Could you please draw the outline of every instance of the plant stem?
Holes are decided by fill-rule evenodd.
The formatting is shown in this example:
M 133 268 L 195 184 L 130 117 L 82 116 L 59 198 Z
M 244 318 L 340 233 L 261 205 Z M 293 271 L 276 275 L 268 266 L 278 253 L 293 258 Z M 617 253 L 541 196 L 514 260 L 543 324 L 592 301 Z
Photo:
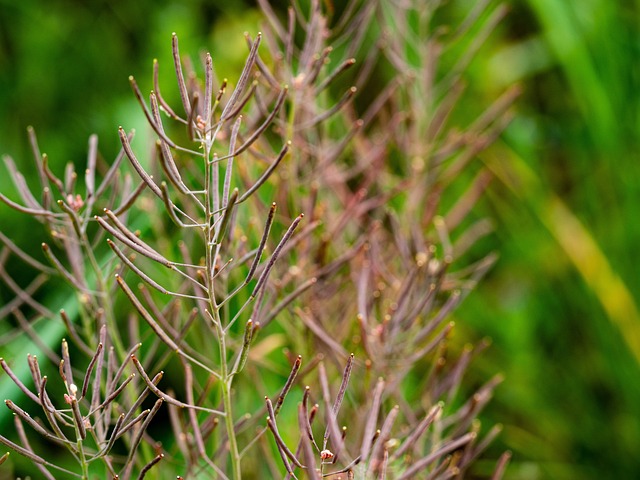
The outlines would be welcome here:
M 235 433 L 231 397 L 231 387 L 233 376 L 229 375 L 228 363 L 227 361 L 225 332 L 221 325 L 219 311 L 218 309 L 213 309 L 213 314 L 214 323 L 219 343 L 220 350 L 221 384 L 223 404 L 225 413 L 225 422 L 229 444 L 229 449 L 232 467 L 232 477 L 236 480 L 241 480 L 241 475 L 240 456 Z
M 218 248 L 212 243 L 216 238 L 213 214 L 218 206 L 217 198 L 219 194 L 218 175 L 213 175 L 213 170 L 218 168 L 217 164 L 210 164 L 212 140 L 208 135 L 203 142 L 205 171 L 205 226 L 204 230 L 205 238 L 205 263 L 207 270 L 207 284 L 209 295 L 209 305 L 219 345 L 220 359 L 221 392 L 225 416 L 225 423 L 229 445 L 229 453 L 231 460 L 233 480 L 241 480 L 241 471 L 240 458 L 234 426 L 231 396 L 231 384 L 233 376 L 229 376 L 229 368 L 227 359 L 225 331 L 222 327 L 220 313 L 220 308 L 217 304 L 215 295 L 214 280 Z M 215 204 L 212 210 L 212 200 Z
M 86 458 L 85 453 L 83 449 L 83 445 L 82 441 L 78 435 L 77 447 L 79 453 L 81 468 L 82 466 L 82 480 L 89 480 L 89 465 Z M 77 432 L 77 427 L 76 430 Z

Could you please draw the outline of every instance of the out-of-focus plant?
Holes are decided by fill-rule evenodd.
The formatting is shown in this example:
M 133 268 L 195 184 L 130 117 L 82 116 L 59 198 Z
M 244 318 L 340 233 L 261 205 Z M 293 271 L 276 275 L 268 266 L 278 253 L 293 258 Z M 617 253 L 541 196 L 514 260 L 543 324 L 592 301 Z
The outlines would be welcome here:
M 464 88 L 461 76 L 475 52 L 505 11 L 482 1 L 456 30 L 437 31 L 439 9 L 434 4 L 352 2 L 338 15 L 314 1 L 305 9 L 291 7 L 283 22 L 264 0 L 265 33 L 247 37 L 249 52 L 244 69 L 233 87 L 215 73 L 211 54 L 203 55 L 204 79 L 198 79 L 193 62 L 180 56 L 177 35 L 171 40 L 181 108 L 171 107 L 161 94 L 158 62 L 154 62 L 154 87 L 147 100 L 131 76 L 132 89 L 157 139 L 149 167 L 134 150 L 134 132 L 118 129 L 122 150 L 111 166 L 105 163 L 92 136 L 85 173 L 78 176 L 71 164 L 59 178 L 29 132 L 41 185 L 36 195 L 8 156 L 4 160 L 21 201 L 0 194 L 3 203 L 39 220 L 50 239 L 41 246 L 49 266 L 2 235 L 2 265 L 13 256 L 40 273 L 24 288 L 0 270 L 2 280 L 17 296 L 4 310 L 37 342 L 33 324 L 58 317 L 36 297 L 49 276 L 67 284 L 76 293 L 77 315 L 61 310 L 59 316 L 76 351 L 63 339 L 61 355 L 45 352 L 58 367 L 65 390 L 55 395 L 35 356 L 27 357 L 33 389 L 3 359 L 2 367 L 34 410 L 11 398 L 5 404 L 15 416 L 17 441 L 0 435 L 0 442 L 34 462 L 44 477 L 55 478 L 53 470 L 79 479 L 104 474 L 116 478 L 161 477 L 154 465 L 163 461 L 162 471 L 188 478 L 297 477 L 362 478 L 463 478 L 500 428 L 483 431 L 476 417 L 501 379 L 496 375 L 467 398 L 459 394 L 467 364 L 485 345 L 450 353 L 448 346 L 453 326 L 448 316 L 492 264 L 492 254 L 467 263 L 463 256 L 488 229 L 486 221 L 472 222 L 466 218 L 487 184 L 488 174 L 471 166 L 473 158 L 496 138 L 511 117 L 506 113 L 516 91 L 510 90 L 468 125 L 456 126 L 452 118 Z M 31 446 L 23 424 L 67 451 L 67 460 L 54 462 Z M 173 436 L 157 432 L 156 418 L 165 404 Z M 398 74 L 376 82 L 378 61 L 389 62 Z M 367 109 L 353 103 L 357 90 L 369 87 L 373 93 Z M 447 45 L 462 45 L 451 68 L 438 65 L 452 61 L 446 54 Z M 500 478 L 510 456 L 503 454 L 492 477 Z M 274 351 L 287 346 L 286 368 Z M 350 69 L 355 86 L 340 86 Z M 354 59 L 368 51 L 360 67 Z
M 472 85 L 485 84 L 483 91 L 495 92 L 500 86 L 518 80 L 524 87 L 516 118 L 497 145 L 481 158 L 496 176 L 485 204 L 497 222 L 494 242 L 499 242 L 500 264 L 459 312 L 469 335 L 489 335 L 496 341 L 490 353 L 474 364 L 479 379 L 502 364 L 509 381 L 484 413 L 486 420 L 504 419 L 505 429 L 499 443 L 521 460 L 510 471 L 542 478 L 633 478 L 638 466 L 632 453 L 640 448 L 640 387 L 629 379 L 640 375 L 638 323 L 639 288 L 634 247 L 639 237 L 635 216 L 638 186 L 637 123 L 637 78 L 633 66 L 638 53 L 630 39 L 638 35 L 638 6 L 599 1 L 587 5 L 553 0 L 533 0 L 511 3 L 512 10 L 486 54 L 471 70 Z

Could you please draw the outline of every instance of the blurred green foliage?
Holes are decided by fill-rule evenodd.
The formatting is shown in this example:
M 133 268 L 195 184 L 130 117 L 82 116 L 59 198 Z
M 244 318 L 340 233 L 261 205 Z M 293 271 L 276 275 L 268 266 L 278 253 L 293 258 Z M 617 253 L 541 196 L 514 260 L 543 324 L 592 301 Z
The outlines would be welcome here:
M 636 453 L 640 447 L 640 318 L 638 314 L 640 287 L 637 245 L 640 238 L 636 209 L 640 196 L 638 137 L 638 6 L 630 2 L 533 0 L 512 2 L 512 9 L 492 47 L 477 63 L 473 79 L 489 89 L 516 81 L 524 85 L 518 116 L 495 149 L 483 157 L 497 177 L 486 203 L 487 214 L 496 220 L 496 245 L 502 260 L 459 313 L 461 328 L 472 324 L 473 335 L 493 337 L 495 346 L 477 365 L 485 374 L 500 365 L 508 377 L 486 415 L 505 424 L 502 444 L 514 450 L 513 478 L 635 478 L 640 468 Z
M 457 312 L 459 343 L 487 336 L 495 341 L 491 349 L 475 361 L 471 375 L 479 382 L 502 370 L 507 377 L 484 416 L 506 427 L 493 451 L 509 448 L 515 453 L 507 479 L 635 478 L 640 468 L 637 456 L 640 446 L 640 325 L 639 224 L 635 210 L 640 198 L 638 66 L 640 22 L 637 2 L 538 0 L 512 0 L 510 13 L 473 63 L 468 80 L 470 91 L 486 100 L 496 98 L 506 85 L 517 82 L 524 86 L 516 117 L 500 142 L 482 157 L 496 178 L 478 213 L 495 220 L 495 233 L 486 246 L 501 253 L 500 262 Z M 171 31 L 179 32 L 182 51 L 195 55 L 206 47 L 224 68 L 238 68 L 246 49 L 242 32 L 259 29 L 259 14 L 253 5 L 237 2 L 184 1 L 89 2 L 26 0 L 19 2 L 0 0 L 0 152 L 11 154 L 21 166 L 31 161 L 24 127 L 33 124 L 55 170 L 68 161 L 84 162 L 88 135 L 99 133 L 102 154 L 111 159 L 118 147 L 116 130 L 119 123 L 145 131 L 126 77 L 135 75 L 144 91 L 150 88 L 151 59 L 158 57 L 161 65 L 169 65 Z M 19 221 L 20 217 L 0 207 L 0 223 Z M 474 1 L 453 2 L 452 16 L 463 13 Z M 16 226 L 17 241 L 28 242 L 29 231 Z M 0 189 L 8 188 L 5 174 L 0 175 Z M 170 98 L 177 93 L 168 88 L 163 93 Z M 160 72 L 170 78 L 169 68 Z

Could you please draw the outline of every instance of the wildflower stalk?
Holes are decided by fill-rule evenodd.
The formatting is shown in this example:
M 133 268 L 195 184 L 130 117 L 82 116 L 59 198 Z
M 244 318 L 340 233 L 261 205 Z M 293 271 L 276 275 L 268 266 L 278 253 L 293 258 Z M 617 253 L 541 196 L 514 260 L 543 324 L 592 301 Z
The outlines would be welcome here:
M 241 480 L 241 471 L 240 456 L 235 432 L 231 392 L 232 375 L 229 375 L 229 367 L 227 357 L 226 332 L 222 325 L 219 307 L 216 302 L 215 275 L 215 268 L 220 244 L 224 234 L 222 230 L 223 225 L 219 225 L 219 234 L 217 234 L 215 216 L 219 207 L 219 185 L 218 162 L 209 160 L 213 157 L 211 150 L 215 136 L 211 130 L 211 113 L 207 113 L 205 120 L 207 126 L 203 141 L 205 176 L 204 190 L 205 194 L 205 263 L 206 267 L 210 314 L 216 333 L 220 355 L 220 387 L 225 415 L 225 423 L 233 480 Z M 221 221 L 227 222 L 230 212 L 230 208 L 227 208 Z M 209 112 L 211 105 L 205 105 L 205 111 Z M 210 98 L 210 93 L 204 96 Z
M 80 463 L 82 471 L 82 476 L 83 480 L 89 480 L 89 465 L 84 451 L 82 438 L 81 440 L 80 436 L 77 441 L 77 446 Z
M 237 442 L 232 410 L 231 387 L 233 379 L 233 375 L 229 375 L 229 369 L 227 360 L 227 356 L 225 332 L 221 325 L 220 320 L 219 309 L 214 309 L 212 313 L 220 350 L 220 371 L 222 379 L 220 383 L 221 393 L 225 414 L 225 425 L 227 432 L 232 470 L 232 478 L 235 480 L 241 480 L 241 474 L 240 455 Z

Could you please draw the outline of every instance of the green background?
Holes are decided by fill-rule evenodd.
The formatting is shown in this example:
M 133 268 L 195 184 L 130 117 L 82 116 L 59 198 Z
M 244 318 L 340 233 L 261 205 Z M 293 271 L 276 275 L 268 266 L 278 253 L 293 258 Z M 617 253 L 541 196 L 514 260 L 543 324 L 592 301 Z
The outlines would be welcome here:
M 493 220 L 496 228 L 487 247 L 500 253 L 499 263 L 456 313 L 458 342 L 491 337 L 494 344 L 472 366 L 470 386 L 502 371 L 507 376 L 482 418 L 488 423 L 503 423 L 504 431 L 490 452 L 512 449 L 514 456 L 506 479 L 636 478 L 640 473 L 640 319 L 638 304 L 640 297 L 640 221 L 639 95 L 640 19 L 638 2 L 541 0 L 511 1 L 509 14 L 470 67 L 467 81 L 487 102 L 515 82 L 523 86 L 514 121 L 497 144 L 480 158 L 496 176 L 478 211 Z M 150 89 L 152 59 L 169 66 L 171 32 L 178 32 L 182 51 L 196 58 L 204 49 L 211 50 L 215 63 L 235 72 L 242 63 L 246 48 L 242 32 L 258 30 L 260 14 L 251 3 L 211 1 L 72 1 L 0 0 L 0 152 L 10 154 L 26 172 L 33 172 L 25 130 L 27 124 L 36 127 L 42 150 L 50 155 L 53 170 L 60 170 L 67 161 L 83 164 L 89 134 L 98 133 L 104 158 L 112 158 L 118 148 L 117 125 L 144 131 L 141 117 L 126 78 L 133 73 L 144 92 Z M 18 217 L 0 205 L 0 223 L 23 246 L 33 241 Z M 449 8 L 460 13 L 476 2 L 456 1 Z M 0 175 L 0 189 L 10 188 L 6 174 Z M 8 301 L 9 292 L 0 292 L 0 302 Z M 8 329 L 10 320 L 2 320 L 1 331 Z

